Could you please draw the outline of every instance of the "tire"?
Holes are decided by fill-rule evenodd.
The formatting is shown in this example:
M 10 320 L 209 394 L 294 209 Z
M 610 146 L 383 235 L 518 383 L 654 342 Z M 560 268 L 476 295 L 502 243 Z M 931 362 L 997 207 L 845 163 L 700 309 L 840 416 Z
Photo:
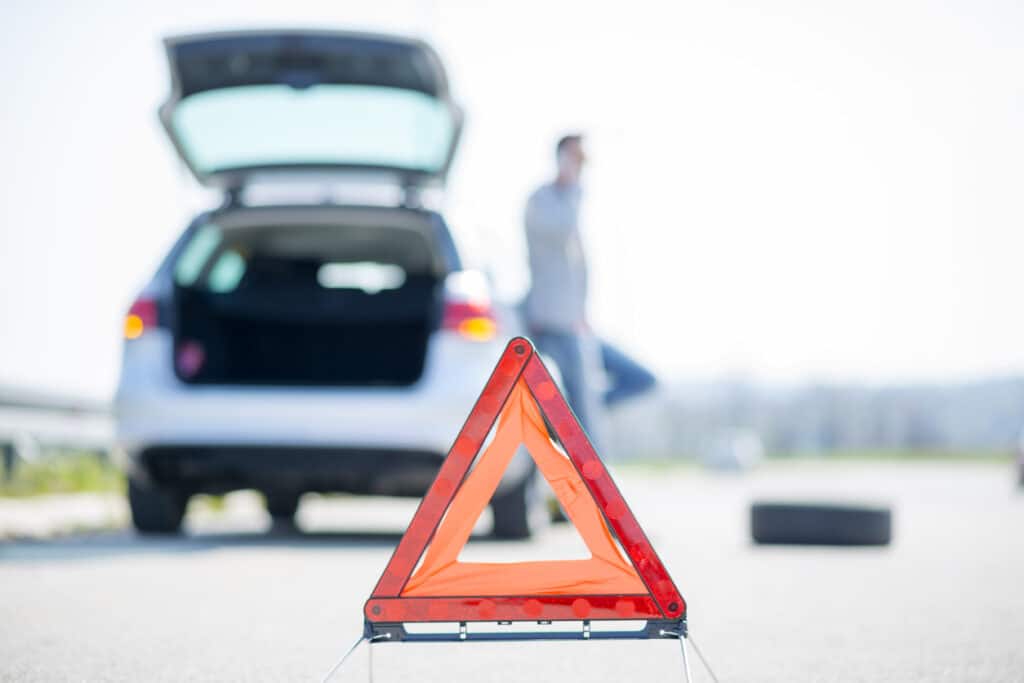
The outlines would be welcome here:
M 798 503 L 782 503 L 758 502 L 751 505 L 751 532 L 754 542 L 760 544 L 862 546 L 888 545 L 891 540 L 891 510 L 883 507 Z
M 536 472 L 533 472 L 520 483 L 506 492 L 493 498 L 491 504 L 493 515 L 493 536 L 499 539 L 512 540 L 526 540 L 546 526 L 549 514 L 546 509 L 539 490 Z
M 282 492 L 264 492 L 267 511 L 275 521 L 289 521 L 293 519 L 299 505 L 300 496 L 296 493 Z
M 562 524 L 569 523 L 569 519 L 558 500 L 559 499 L 553 497 L 547 500 L 550 520 L 551 524 Z
M 143 484 L 134 480 L 129 480 L 128 495 L 133 524 L 137 531 L 144 534 L 179 534 L 186 507 L 187 497 L 177 490 L 152 484 Z

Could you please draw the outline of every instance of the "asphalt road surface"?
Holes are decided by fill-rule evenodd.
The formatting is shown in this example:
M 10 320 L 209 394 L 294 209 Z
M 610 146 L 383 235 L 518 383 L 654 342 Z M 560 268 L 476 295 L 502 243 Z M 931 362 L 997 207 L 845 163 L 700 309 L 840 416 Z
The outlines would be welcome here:
M 1024 493 L 1014 489 L 1012 473 L 1002 465 L 855 464 L 774 465 L 745 476 L 716 475 L 689 470 L 617 469 L 619 484 L 689 603 L 692 634 L 722 681 L 1024 681 Z M 416 502 L 350 498 L 308 498 L 300 511 L 301 532 L 273 531 L 252 496 L 236 495 L 221 514 L 199 511 L 190 517 L 188 537 L 178 540 L 140 539 L 128 532 L 46 541 L 0 543 L 0 679 L 15 681 L 319 681 L 361 631 L 361 607 L 412 512 Z M 672 641 L 365 644 L 332 681 L 470 681 L 683 681 L 681 657 Z M 894 505 L 894 543 L 888 548 L 766 548 L 749 543 L 748 502 L 766 496 L 805 499 L 882 501 Z M 572 529 L 561 525 L 529 544 L 476 541 L 465 552 L 476 560 L 575 556 L 581 546 Z M 691 654 L 694 681 L 710 681 Z

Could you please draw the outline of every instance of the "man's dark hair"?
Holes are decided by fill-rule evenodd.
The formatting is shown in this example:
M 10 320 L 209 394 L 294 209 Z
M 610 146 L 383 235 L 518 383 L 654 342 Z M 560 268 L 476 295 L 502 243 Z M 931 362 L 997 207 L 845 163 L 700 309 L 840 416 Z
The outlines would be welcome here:
M 570 134 L 566 134 L 559 139 L 556 145 L 556 156 L 561 154 L 567 145 L 574 143 L 581 144 L 583 139 L 583 135 L 579 133 L 574 133 Z

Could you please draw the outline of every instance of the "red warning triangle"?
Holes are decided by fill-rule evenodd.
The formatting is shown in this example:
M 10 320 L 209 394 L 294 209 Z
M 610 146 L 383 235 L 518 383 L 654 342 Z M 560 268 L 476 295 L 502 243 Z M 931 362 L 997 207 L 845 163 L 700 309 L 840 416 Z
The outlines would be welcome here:
M 383 624 L 429 622 L 601 620 L 684 620 L 686 612 L 685 602 L 529 340 L 516 337 L 510 341 L 364 608 L 368 629 Z M 458 556 L 481 512 L 491 498 L 518 445 L 524 444 L 590 551 L 589 559 L 502 563 L 459 563 Z M 564 455 L 550 438 L 544 417 L 564 449 Z M 494 436 L 480 452 L 497 420 Z

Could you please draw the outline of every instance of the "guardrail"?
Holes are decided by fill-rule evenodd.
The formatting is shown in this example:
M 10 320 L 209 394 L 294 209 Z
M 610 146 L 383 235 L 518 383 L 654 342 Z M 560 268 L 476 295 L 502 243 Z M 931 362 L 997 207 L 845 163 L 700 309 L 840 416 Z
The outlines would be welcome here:
M 51 451 L 72 450 L 97 452 L 106 456 L 113 445 L 113 421 L 110 405 L 104 402 L 19 389 L 0 387 L 0 453 L 4 476 L 9 477 L 18 460 L 32 461 Z

